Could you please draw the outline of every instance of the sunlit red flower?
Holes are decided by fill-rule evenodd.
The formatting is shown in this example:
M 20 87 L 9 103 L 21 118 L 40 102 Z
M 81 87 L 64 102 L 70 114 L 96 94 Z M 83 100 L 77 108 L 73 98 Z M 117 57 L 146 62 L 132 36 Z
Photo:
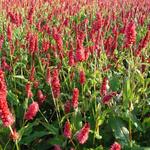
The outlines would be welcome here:
M 47 96 L 44 96 L 42 91 L 40 90 L 39 89 L 37 93 L 38 101 L 38 102 L 40 105 L 45 101 L 46 97 Z
M 135 52 L 135 56 L 140 56 L 143 49 L 147 47 L 145 46 L 147 46 L 149 41 L 150 41 L 150 29 L 146 34 L 146 36 L 142 39 L 141 39 L 138 47 L 136 51 Z
M 71 130 L 71 126 L 69 120 L 67 120 L 64 126 L 64 130 L 63 133 L 66 138 L 71 138 L 72 134 Z
M 108 104 L 111 99 L 118 94 L 115 92 L 111 92 L 107 94 L 103 97 L 102 101 L 104 104 Z
M 69 53 L 69 65 L 71 66 L 75 65 L 74 54 L 73 55 L 73 50 L 70 50 Z
M 59 78 L 58 69 L 54 69 L 52 75 L 51 84 L 54 97 L 57 98 L 60 96 L 60 83 Z
M 31 92 L 31 87 L 30 83 L 27 83 L 26 86 L 26 90 L 27 98 L 31 98 L 33 95 L 32 90 Z
M 4 77 L 4 74 L 2 70 L 0 68 L 0 117 L 3 123 L 3 125 L 7 127 L 12 125 L 14 122 L 15 121 L 13 116 L 10 111 L 8 107 L 7 100 L 6 101 L 7 93 L 7 89 Z
M 32 120 L 36 115 L 39 110 L 39 106 L 37 102 L 32 102 L 32 104 L 30 104 L 26 113 L 25 114 L 25 119 L 28 120 Z
M 82 70 L 81 70 L 79 75 L 80 77 L 80 84 L 83 85 L 85 83 L 86 79 L 85 72 Z
M 47 67 L 46 76 L 46 83 L 50 85 L 51 83 L 51 76 L 50 69 L 51 68 Z
M 82 144 L 83 144 L 88 140 L 90 128 L 90 124 L 89 123 L 85 123 L 82 129 L 78 132 L 76 136 L 79 143 Z
M 2 34 L 0 37 L 0 49 L 1 51 L 4 40 L 4 36 Z
M 78 88 L 74 88 L 73 92 L 72 101 L 72 106 L 74 109 L 78 107 L 78 104 L 79 92 Z
M 7 28 L 7 38 L 10 43 L 12 40 L 12 35 L 13 37 L 12 33 L 12 29 L 10 23 Z
M 66 114 L 70 112 L 71 108 L 71 102 L 69 100 L 65 102 L 67 103 L 64 104 L 64 110 Z
M 119 143 L 115 142 L 111 147 L 110 150 L 121 150 L 121 145 Z
M 31 69 L 31 72 L 29 77 L 30 81 L 34 81 L 35 69 L 34 64 Z
M 136 40 L 136 27 L 134 22 L 132 21 L 128 23 L 126 29 L 125 33 L 126 39 L 125 43 L 126 47 L 128 47 L 134 44 Z

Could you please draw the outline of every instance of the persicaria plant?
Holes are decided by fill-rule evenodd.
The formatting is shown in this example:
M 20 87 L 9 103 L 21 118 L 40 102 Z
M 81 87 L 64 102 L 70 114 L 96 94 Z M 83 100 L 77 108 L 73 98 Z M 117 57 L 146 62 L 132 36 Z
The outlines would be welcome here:
M 150 47 L 150 0 L 0 0 L 0 149 L 9 150 L 96 150 L 146 150 L 150 149 Z

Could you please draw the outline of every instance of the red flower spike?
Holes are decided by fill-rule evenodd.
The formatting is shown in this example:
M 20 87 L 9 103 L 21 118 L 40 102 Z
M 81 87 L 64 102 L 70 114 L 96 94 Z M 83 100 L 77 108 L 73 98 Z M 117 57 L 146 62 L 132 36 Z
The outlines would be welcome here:
M 4 74 L 2 70 L 0 68 L 0 117 L 3 123 L 3 125 L 7 127 L 12 125 L 14 122 L 15 121 L 14 118 L 11 113 L 8 107 L 7 100 L 6 101 L 7 93 L 7 89 L 4 77 Z
M 70 112 L 71 108 L 71 102 L 69 100 L 65 102 L 67 103 L 64 104 L 64 110 L 66 114 Z
M 142 39 L 141 40 L 139 44 L 138 48 L 135 53 L 135 56 L 138 57 L 140 56 L 143 49 L 147 47 L 145 46 L 147 46 L 149 41 L 150 41 L 150 32 L 149 30 L 146 34 L 146 36 Z
M 54 69 L 52 75 L 51 83 L 53 95 L 54 95 L 54 98 L 58 98 L 60 95 L 60 84 L 58 70 L 56 69 Z
M 51 81 L 51 77 L 50 68 L 48 66 L 46 74 L 46 83 L 50 85 Z
M 102 101 L 104 104 L 108 104 L 109 102 L 113 97 L 117 95 L 117 93 L 116 92 L 112 92 L 110 93 L 109 93 L 103 97 Z
M 83 70 L 79 72 L 81 73 L 79 74 L 80 78 L 80 84 L 83 85 L 85 83 L 86 79 L 85 72 Z
M 39 110 L 39 106 L 37 102 L 33 102 L 33 103 L 29 105 L 27 112 L 25 114 L 25 119 L 28 120 L 32 120 L 36 115 Z
M 78 88 L 74 88 L 73 93 L 72 102 L 72 106 L 75 110 L 78 106 L 78 102 L 79 92 Z
M 71 126 L 69 120 L 67 120 L 64 126 L 64 130 L 63 133 L 65 137 L 70 139 L 72 135 L 71 128 Z
M 34 80 L 35 68 L 36 67 L 32 66 L 31 71 L 30 78 L 29 76 L 30 81 L 32 81 L 33 83 Z
M 0 37 L 0 51 L 2 48 L 4 40 L 4 36 L 2 34 Z
M 7 28 L 7 38 L 9 42 L 12 42 L 12 29 L 10 25 L 10 23 Z
M 115 142 L 111 147 L 110 150 L 121 150 L 121 145 L 119 143 Z
M 39 105 L 40 105 L 45 101 L 46 97 L 47 96 L 44 96 L 41 90 L 38 90 L 37 94 L 38 100 Z
M 27 98 L 31 98 L 33 95 L 32 90 L 31 92 L 31 87 L 30 83 L 27 83 L 26 86 L 26 90 Z
M 74 56 L 72 48 L 69 52 L 69 64 L 70 66 L 74 66 L 75 64 Z
M 1 64 L 3 71 L 8 70 L 8 71 L 12 71 L 12 67 L 11 66 L 7 64 L 6 59 L 5 57 L 2 57 L 1 62 Z
M 89 123 L 85 123 L 82 129 L 78 132 L 76 136 L 79 143 L 82 144 L 83 144 L 88 140 L 90 128 L 90 124 Z
M 136 27 L 134 22 L 133 21 L 129 23 L 126 28 L 125 34 L 126 38 L 125 45 L 127 48 L 134 44 L 136 40 Z
M 33 84 L 35 89 L 37 89 L 39 85 L 39 81 L 34 81 L 34 83 Z

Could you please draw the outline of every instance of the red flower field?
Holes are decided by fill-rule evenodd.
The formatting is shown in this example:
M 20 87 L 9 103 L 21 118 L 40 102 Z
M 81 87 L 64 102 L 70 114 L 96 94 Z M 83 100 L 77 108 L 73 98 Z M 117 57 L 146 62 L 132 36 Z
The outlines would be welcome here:
M 150 0 L 1 0 L 0 3 L 0 150 L 103 150 L 150 150 Z

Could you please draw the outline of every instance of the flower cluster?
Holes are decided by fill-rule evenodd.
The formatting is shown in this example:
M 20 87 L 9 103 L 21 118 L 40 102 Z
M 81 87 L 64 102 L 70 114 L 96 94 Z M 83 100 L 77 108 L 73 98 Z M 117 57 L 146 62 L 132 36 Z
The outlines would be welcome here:
M 27 112 L 25 114 L 25 119 L 28 120 L 32 120 L 36 115 L 39 110 L 39 106 L 37 102 L 33 102 L 33 103 L 29 105 Z
M 0 68 L 0 117 L 3 123 L 3 125 L 7 127 L 12 125 L 14 122 L 14 118 L 8 107 L 7 101 L 6 99 L 7 93 L 6 82 L 5 84 L 4 74 L 2 70 Z

